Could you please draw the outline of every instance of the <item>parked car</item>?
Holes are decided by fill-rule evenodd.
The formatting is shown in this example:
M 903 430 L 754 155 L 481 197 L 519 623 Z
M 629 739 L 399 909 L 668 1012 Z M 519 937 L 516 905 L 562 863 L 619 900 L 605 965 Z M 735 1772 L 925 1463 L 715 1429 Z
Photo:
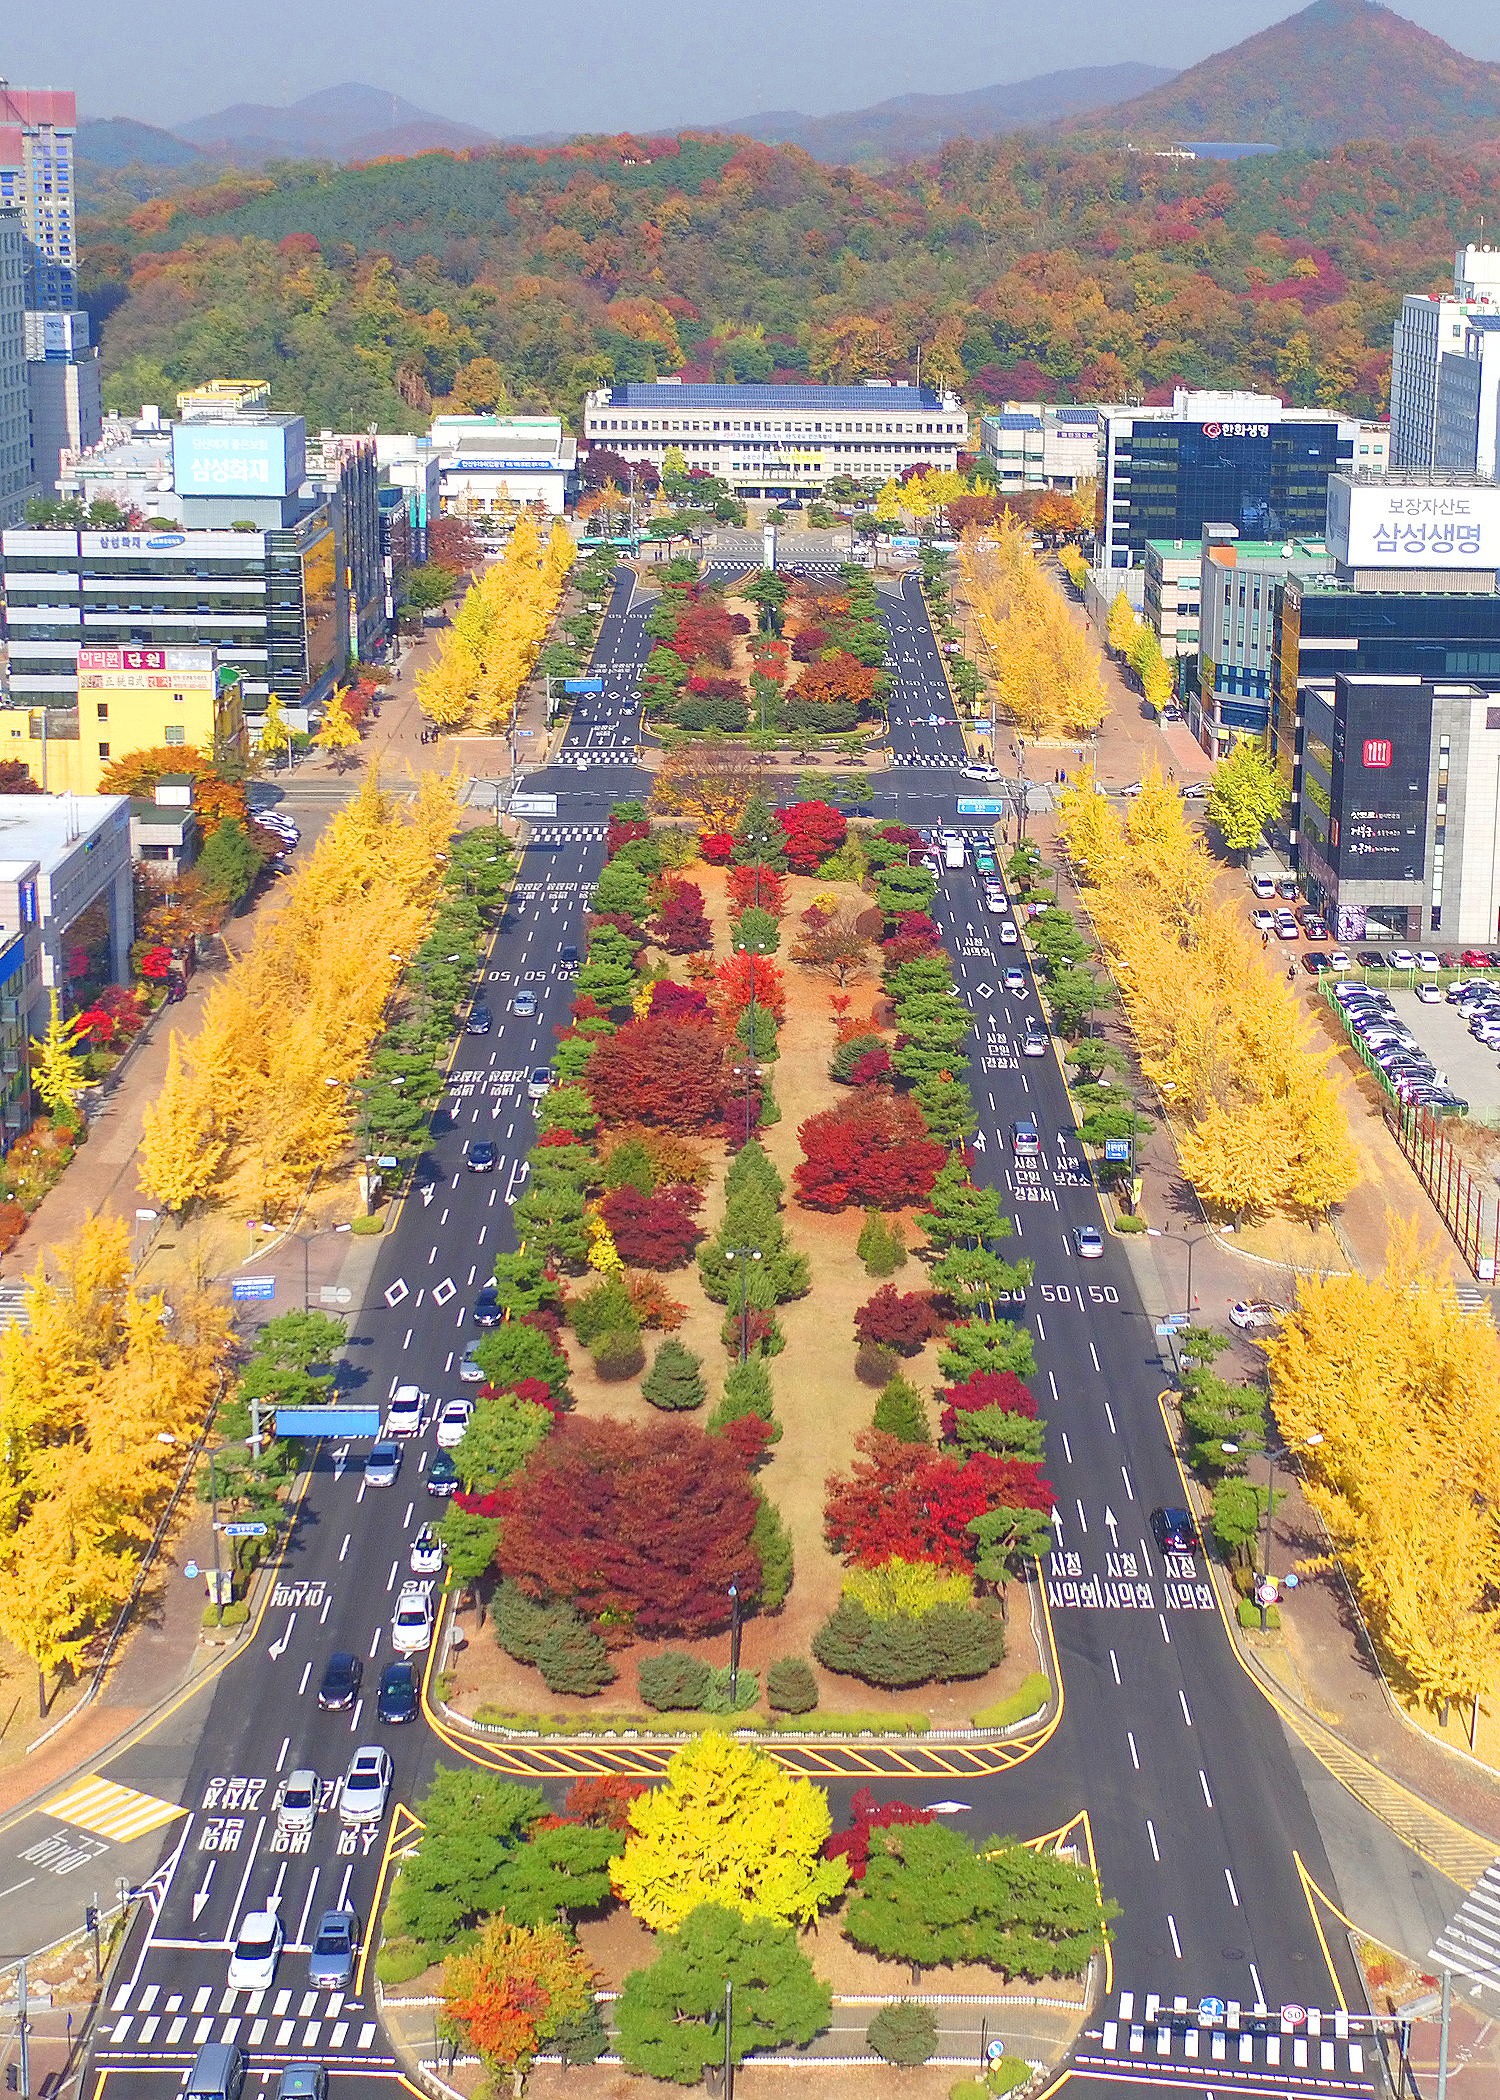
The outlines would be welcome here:
M 1276 920 L 1274 911 L 1263 906 L 1256 906 L 1250 913 L 1251 922 L 1258 931 L 1269 932 L 1275 928 Z
M 1442 966 L 1439 955 L 1433 951 L 1423 950 L 1418 952 L 1416 966 L 1420 971 L 1434 974 L 1438 972 Z
M 1397 970 L 1415 971 L 1417 965 L 1417 958 L 1413 952 L 1405 948 L 1397 948 L 1390 957 L 1390 968 Z
M 1386 958 L 1381 952 L 1368 948 L 1357 951 L 1356 960 L 1362 968 L 1382 968 L 1386 966 Z
M 1308 951 L 1302 958 L 1303 967 L 1309 974 L 1318 975 L 1328 971 L 1332 967 L 1330 955 L 1323 951 Z
M 387 1752 L 379 1746 L 362 1746 L 356 1750 L 344 1778 L 340 1801 L 340 1817 L 347 1825 L 377 1824 L 383 1816 L 394 1775 L 392 1760 Z
M 1330 967 L 1337 972 L 1345 972 L 1351 967 L 1351 959 L 1347 952 L 1339 948 L 1335 948 L 1330 955 Z
M 336 1651 L 329 1657 L 319 1685 L 316 1702 L 323 1710 L 342 1710 L 352 1707 L 357 1696 L 362 1678 L 362 1659 L 349 1651 Z
M 322 1914 L 308 1961 L 308 1980 L 310 1984 L 327 1986 L 332 1989 L 344 1989 L 351 1980 L 360 1937 L 359 1920 L 351 1909 L 331 1909 Z
M 1441 988 L 1435 983 L 1423 983 L 1417 987 L 1417 997 L 1420 1002 L 1428 1004 L 1442 1003 L 1443 995 Z

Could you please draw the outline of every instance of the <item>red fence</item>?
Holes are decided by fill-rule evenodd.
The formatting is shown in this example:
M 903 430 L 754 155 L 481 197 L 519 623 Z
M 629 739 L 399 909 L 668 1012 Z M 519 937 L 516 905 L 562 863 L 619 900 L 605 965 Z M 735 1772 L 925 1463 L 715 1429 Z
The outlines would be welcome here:
M 1500 1261 L 1500 1191 L 1492 1176 L 1480 1176 L 1460 1159 L 1443 1132 L 1443 1120 L 1427 1109 L 1397 1105 L 1391 1119 L 1398 1143 L 1452 1234 L 1472 1272 L 1481 1282 L 1495 1282 Z

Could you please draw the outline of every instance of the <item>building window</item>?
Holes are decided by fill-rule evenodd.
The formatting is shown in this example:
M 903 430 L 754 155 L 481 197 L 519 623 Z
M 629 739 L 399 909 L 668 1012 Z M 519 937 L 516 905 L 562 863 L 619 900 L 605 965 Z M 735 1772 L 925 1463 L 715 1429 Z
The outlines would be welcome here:
M 102 722 L 108 720 L 108 704 L 102 702 L 97 704 L 98 719 Z
M 164 743 L 170 745 L 182 745 L 186 740 L 184 724 L 165 724 L 164 731 Z
M 101 742 L 98 745 L 98 756 L 100 760 L 108 760 L 110 756 L 110 746 L 108 742 Z

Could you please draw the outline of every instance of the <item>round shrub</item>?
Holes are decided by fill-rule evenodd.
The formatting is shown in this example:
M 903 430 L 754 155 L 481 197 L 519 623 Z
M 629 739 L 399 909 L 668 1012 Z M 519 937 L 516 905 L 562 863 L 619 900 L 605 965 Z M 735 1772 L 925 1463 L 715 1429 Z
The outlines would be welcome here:
M 701 1374 L 701 1360 L 678 1341 L 666 1339 L 659 1347 L 651 1368 L 642 1385 L 643 1396 L 653 1405 L 665 1411 L 687 1411 L 701 1406 L 706 1398 L 706 1390 Z
M 799 1714 L 813 1711 L 818 1704 L 819 1690 L 815 1674 L 806 1661 L 799 1657 L 782 1658 L 771 1665 L 767 1673 L 766 1685 L 768 1702 L 772 1710 L 790 1714 Z
M 639 1332 L 621 1329 L 601 1335 L 593 1346 L 592 1357 L 595 1373 L 602 1380 L 614 1382 L 634 1377 L 644 1369 L 645 1353 Z
M 882 1344 L 866 1341 L 860 1343 L 855 1360 L 855 1376 L 865 1385 L 879 1389 L 886 1387 L 897 1372 L 899 1359 L 895 1350 Z
M 910 2001 L 897 2001 L 880 2009 L 867 2027 L 866 2039 L 870 2047 L 887 2062 L 898 2067 L 915 2067 L 926 2063 L 936 2050 L 938 2035 L 936 2015 L 930 2007 Z
M 669 1651 L 642 1659 L 638 1666 L 639 1693 L 643 1703 L 657 1711 L 700 1710 L 708 1693 L 713 1675 L 711 1667 L 706 1661 L 683 1651 Z

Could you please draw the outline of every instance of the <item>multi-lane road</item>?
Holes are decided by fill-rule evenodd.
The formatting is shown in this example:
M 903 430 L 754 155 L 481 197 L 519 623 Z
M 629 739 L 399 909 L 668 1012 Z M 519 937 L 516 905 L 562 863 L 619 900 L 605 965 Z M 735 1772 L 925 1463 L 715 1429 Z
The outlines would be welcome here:
M 260 2073 L 310 2054 L 361 2080 L 394 2075 L 364 1964 L 343 1992 L 308 1985 L 306 1951 L 323 1907 L 350 1907 L 368 1925 L 399 1805 L 417 1801 L 444 1746 L 426 1726 L 379 1726 L 374 1698 L 414 1532 L 442 1509 L 427 1489 L 435 1404 L 459 1391 L 457 1361 L 474 1333 L 469 1307 L 495 1253 L 513 1244 L 509 1218 L 534 1126 L 525 1075 L 546 1057 L 571 995 L 558 950 L 579 940 L 610 801 L 641 791 L 635 676 L 649 648 L 640 593 L 622 571 L 595 654 L 606 688 L 575 713 L 555 764 L 530 784 L 557 790 L 558 819 L 538 824 L 484 970 L 494 1032 L 461 1040 L 418 1189 L 382 1247 L 346 1353 L 345 1385 L 383 1404 L 398 1383 L 415 1382 L 433 1403 L 392 1487 L 367 1485 L 357 1454 L 321 1447 L 299 1497 L 284 1562 L 255 1635 L 220 1672 L 79 1782 L 0 1832 L 0 1888 L 17 1883 L 2 1932 L 22 1952 L 58 1891 L 150 1884 L 95 2037 L 94 2064 L 112 2087 L 158 2091 L 178 2080 L 205 2039 L 238 2039 Z M 1040 1003 L 1022 948 L 1004 947 L 969 869 L 948 871 L 936 909 L 975 1025 L 971 1082 L 981 1117 L 979 1172 L 999 1189 L 1035 1278 L 1013 1311 L 1031 1332 L 1059 1511 L 1057 1546 L 1041 1576 L 1065 1694 L 1060 1722 L 1033 1752 L 986 1758 L 962 1784 L 967 1828 L 1041 1834 L 1085 1812 L 1102 1886 L 1120 1905 L 1109 2004 L 1073 2068 L 1080 2078 L 1333 2093 L 1369 2085 L 1369 2058 L 1336 2032 L 1192 2037 L 1147 2025 L 1152 2000 L 1318 2009 L 1356 2002 L 1347 1954 L 1316 1918 L 1306 1884 L 1339 1893 L 1288 1737 L 1237 1661 L 1200 1562 L 1159 1553 L 1148 1529 L 1151 1508 L 1183 1499 L 1157 1396 L 1165 1381 L 1157 1340 L 1123 1244 L 1108 1238 L 1102 1260 L 1079 1260 L 1070 1233 L 1100 1213 L 1082 1164 L 1058 1056 L 1022 1058 L 1019 1037 Z M 952 817 L 966 755 L 914 580 L 881 586 L 892 641 L 891 765 L 870 808 L 922 824 Z M 356 1748 L 379 1743 L 394 1759 L 393 1807 L 374 1833 L 342 1827 L 337 1784 Z M 273 1989 L 259 1994 L 228 1987 L 227 1958 L 247 1912 L 276 1907 L 288 1939 Z M 281 1834 L 274 1806 L 288 1772 L 310 1765 L 327 1784 L 311 1834 Z M 325 1659 L 338 1648 L 361 1658 L 364 1684 L 352 1710 L 325 1713 L 315 1698 Z M 1046 1139 L 1040 1161 L 1014 1158 L 1007 1133 L 1020 1112 L 1035 1114 Z M 934 1774 L 887 1787 L 917 1800 L 953 1794 L 956 1780 Z M 466 1146 L 481 1136 L 498 1147 L 494 1173 L 469 1172 Z M 534 1019 L 509 1011 L 520 986 L 537 994 Z M 1020 958 L 1026 991 L 1006 992 L 1003 972 Z M 859 1780 L 830 1777 L 837 1811 Z

